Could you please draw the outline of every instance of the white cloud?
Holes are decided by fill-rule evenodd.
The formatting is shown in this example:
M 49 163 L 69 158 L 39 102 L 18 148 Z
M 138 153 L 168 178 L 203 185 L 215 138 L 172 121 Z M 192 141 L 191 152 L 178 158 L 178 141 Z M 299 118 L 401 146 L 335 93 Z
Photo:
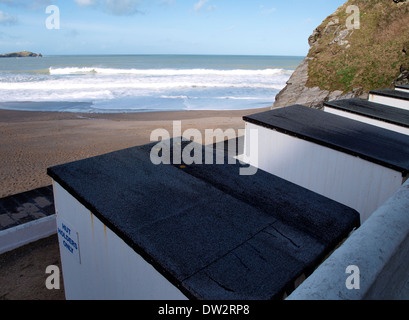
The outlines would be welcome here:
M 208 11 L 212 11 L 216 10 L 216 5 L 212 5 L 207 8 Z
M 142 13 L 139 9 L 139 5 L 144 1 L 142 0 L 73 0 L 77 5 L 81 7 L 89 7 L 93 6 L 102 10 L 110 14 L 119 16 L 124 15 L 132 15 L 136 13 Z M 7 1 L 5 0 L 0 0 L 1 1 Z
M 263 5 L 260 5 L 261 13 L 264 14 L 269 14 L 273 13 L 277 11 L 277 9 L 273 7 L 274 8 L 267 8 Z
M 206 6 L 207 3 L 211 1 L 209 0 L 200 0 L 194 4 L 193 10 L 194 12 L 198 12 L 202 11 L 206 8 L 206 10 L 210 12 L 216 10 L 216 5 L 212 5 Z
M 106 0 L 106 5 L 105 3 L 106 11 L 109 13 L 115 15 L 131 15 L 136 13 L 140 13 L 142 12 L 138 10 L 139 3 L 140 4 L 144 1 L 142 0 Z
M 228 32 L 233 30 L 237 28 L 237 26 L 235 25 L 233 25 L 229 27 L 224 30 Z
M 74 38 L 80 35 L 80 34 L 76 29 L 72 29 L 65 34 L 65 35 L 70 38 Z
M 9 14 L 2 11 L 0 11 L 0 25 L 12 25 L 17 23 L 17 18 Z
M 80 6 L 90 6 L 95 4 L 96 2 L 96 0 L 73 0 Z
M 53 2 L 50 0 L 33 0 L 29 1 L 25 0 L 0 0 L 0 4 L 1 3 L 11 6 L 18 7 L 24 7 L 31 10 L 35 10 L 44 9 L 44 6 L 50 5 Z
M 158 3 L 160 5 L 173 5 L 175 1 L 176 0 L 159 0 Z
M 208 0 L 200 0 L 196 3 L 195 3 L 194 7 L 194 11 L 198 11 L 202 10 L 203 6 L 208 2 L 210 1 Z

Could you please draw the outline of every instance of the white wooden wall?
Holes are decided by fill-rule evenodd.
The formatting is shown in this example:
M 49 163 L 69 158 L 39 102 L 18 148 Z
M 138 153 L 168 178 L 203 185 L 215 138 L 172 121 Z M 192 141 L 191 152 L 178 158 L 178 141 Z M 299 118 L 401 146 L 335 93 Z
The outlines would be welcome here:
M 247 140 L 245 146 L 248 159 L 250 164 L 275 175 L 346 205 L 360 212 L 362 223 L 366 221 L 372 213 L 399 189 L 403 182 L 402 174 L 393 170 L 353 156 L 272 130 L 249 123 L 246 123 L 246 138 L 250 130 L 258 130 L 258 154 L 251 153 Z
M 404 88 L 397 88 L 397 87 L 394 89 L 398 91 L 409 92 L 409 87 L 408 89 Z
M 379 127 L 385 128 L 386 129 L 404 134 L 409 135 L 409 128 L 404 127 L 393 124 L 383 121 L 367 117 L 353 113 L 325 106 L 324 109 L 326 112 L 341 116 L 369 124 Z
M 60 249 L 66 298 L 70 300 L 119 300 L 186 300 L 187 298 L 172 284 L 140 256 L 120 238 L 108 228 L 95 216 L 58 184 L 54 181 L 54 192 L 57 215 L 57 226 L 63 221 L 72 228 L 72 232 L 77 232 L 79 236 L 80 262 L 64 247 L 59 235 Z
M 407 110 L 409 110 L 409 101 L 405 100 L 397 99 L 383 96 L 374 94 L 370 94 L 368 100 L 368 101 L 382 104 L 399 108 Z

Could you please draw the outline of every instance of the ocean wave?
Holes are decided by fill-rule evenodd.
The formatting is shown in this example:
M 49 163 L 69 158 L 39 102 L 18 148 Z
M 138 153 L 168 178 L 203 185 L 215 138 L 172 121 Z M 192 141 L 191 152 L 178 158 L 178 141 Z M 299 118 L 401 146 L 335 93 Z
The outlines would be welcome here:
M 285 83 L 274 84 L 264 83 L 241 83 L 205 82 L 176 82 L 148 83 L 140 82 L 136 83 L 128 82 L 129 83 L 123 82 L 118 83 L 108 82 L 97 83 L 89 82 L 81 82 L 79 83 L 74 81 L 70 82 L 66 81 L 43 81 L 39 82 L 0 82 L 0 90 L 33 90 L 54 91 L 61 90 L 65 91 L 74 90 L 85 90 L 94 89 L 105 90 L 114 89 L 171 89 L 194 88 L 198 89 L 203 88 L 260 88 L 281 90 L 285 85 Z
M 142 110 L 205 110 L 209 109 L 222 110 L 256 108 L 271 105 L 276 94 L 283 88 L 293 72 L 287 58 L 231 57 L 184 57 L 104 56 L 56 56 L 38 60 L 24 60 L 26 64 L 19 62 L 14 65 L 3 66 L 0 70 L 0 103 L 10 101 L 35 101 L 40 103 L 31 107 L 39 110 L 72 111 L 76 108 L 85 112 L 131 112 Z M 79 102 L 76 104 L 54 104 L 54 101 Z M 47 102 L 42 108 L 41 102 Z
M 278 69 L 258 69 L 254 70 L 244 69 L 227 70 L 207 69 L 123 69 L 109 68 L 87 67 L 75 67 L 59 68 L 49 67 L 49 75 L 59 75 L 82 74 L 118 75 L 129 75 L 152 76 L 181 76 L 204 75 L 227 76 L 253 76 L 257 75 L 261 76 L 290 75 L 294 70 Z
M 214 97 L 207 97 L 207 99 L 214 100 L 261 100 L 266 98 L 264 97 L 260 97 L 244 96 L 238 97 L 240 96 L 216 96 Z M 161 95 L 160 98 L 163 99 L 188 99 L 190 100 L 201 99 L 204 97 L 200 97 L 181 95 L 172 96 L 170 95 Z

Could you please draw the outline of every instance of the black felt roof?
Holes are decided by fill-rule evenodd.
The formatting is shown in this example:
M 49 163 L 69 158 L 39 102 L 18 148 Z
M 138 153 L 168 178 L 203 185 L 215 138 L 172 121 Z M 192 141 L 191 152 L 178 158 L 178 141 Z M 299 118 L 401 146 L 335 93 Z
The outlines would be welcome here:
M 132 148 L 48 169 L 48 174 L 59 183 L 138 253 L 184 293 L 188 298 L 211 300 L 262 300 L 280 298 L 285 291 L 290 292 L 296 279 L 301 275 L 311 273 L 324 257 L 360 223 L 359 214 L 354 210 L 260 170 L 254 176 L 239 176 L 240 163 L 229 165 L 226 160 L 224 165 L 153 165 L 149 156 L 154 144 Z
M 406 89 L 409 90 L 409 85 L 397 85 L 394 87 L 402 89 Z
M 337 109 L 378 120 L 405 127 L 409 128 L 409 110 L 402 109 L 368 101 L 363 99 L 347 99 L 343 100 L 340 100 L 325 102 L 324 105 Z
M 370 91 L 370 94 L 374 94 L 382 96 L 394 98 L 396 99 L 405 100 L 409 101 L 409 93 L 407 92 L 397 90 L 389 89 L 377 89 L 379 90 L 374 90 Z
M 339 151 L 344 152 L 393 169 L 400 172 L 405 176 L 409 170 L 409 140 L 407 135 L 402 134 L 354 120 L 332 114 L 319 110 L 299 105 L 294 105 L 288 107 L 276 109 L 261 113 L 244 117 L 245 121 L 319 144 Z

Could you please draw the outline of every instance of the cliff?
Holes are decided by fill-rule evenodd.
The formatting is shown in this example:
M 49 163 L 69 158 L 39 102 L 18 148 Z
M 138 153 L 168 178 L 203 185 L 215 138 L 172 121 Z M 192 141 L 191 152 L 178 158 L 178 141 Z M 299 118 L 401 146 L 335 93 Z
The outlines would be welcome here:
M 394 84 L 404 84 L 409 83 L 409 22 L 409 0 L 349 0 L 323 21 L 321 25 L 316 28 L 308 40 L 310 47 L 309 53 L 305 59 L 298 67 L 288 82 L 286 87 L 277 95 L 273 108 L 296 104 L 301 104 L 316 108 L 320 108 L 325 101 L 354 97 L 366 98 L 370 90 L 382 88 L 393 88 Z
M 31 52 L 25 51 L 21 51 L 23 52 L 18 52 L 3 54 L 0 55 L 0 58 L 20 57 L 42 57 L 42 53 L 38 54 Z

